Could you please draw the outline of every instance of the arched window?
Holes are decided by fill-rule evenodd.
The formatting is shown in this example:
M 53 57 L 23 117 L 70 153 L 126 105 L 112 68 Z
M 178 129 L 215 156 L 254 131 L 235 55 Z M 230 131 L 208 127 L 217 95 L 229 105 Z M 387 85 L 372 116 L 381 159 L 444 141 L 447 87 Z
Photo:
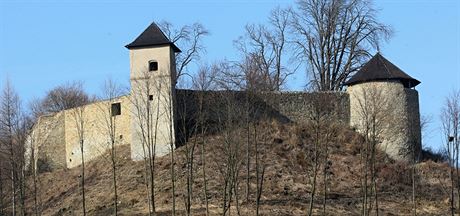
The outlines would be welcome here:
M 150 60 L 152 61 L 149 61 L 149 71 L 157 71 L 158 69 L 158 62 L 154 60 Z

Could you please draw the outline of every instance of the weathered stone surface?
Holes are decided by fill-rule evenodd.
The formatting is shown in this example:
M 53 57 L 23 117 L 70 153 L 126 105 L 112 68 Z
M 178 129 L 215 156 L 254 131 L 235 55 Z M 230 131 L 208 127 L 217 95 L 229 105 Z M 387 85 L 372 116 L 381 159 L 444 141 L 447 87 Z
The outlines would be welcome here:
M 81 158 L 80 137 L 76 126 L 83 120 L 83 145 L 85 161 L 88 161 L 100 155 L 110 148 L 111 144 L 111 140 L 109 134 L 109 121 L 111 117 L 110 110 L 113 103 L 121 103 L 121 115 L 114 116 L 115 134 L 115 144 L 118 145 L 129 144 L 131 139 L 131 116 L 129 104 L 129 97 L 125 96 L 109 101 L 102 101 L 94 103 L 81 107 L 63 111 L 65 115 L 65 152 L 66 164 L 68 168 L 72 168 L 81 164 Z M 81 113 L 83 118 L 80 118 L 80 111 Z
M 396 81 L 374 81 L 348 86 L 347 91 L 350 95 L 350 125 L 359 131 L 365 133 L 366 129 L 366 117 L 370 122 L 369 118 L 376 118 L 376 131 L 379 138 L 379 145 L 392 159 L 411 161 L 414 155 L 417 160 L 420 156 L 421 146 L 421 141 L 420 122 L 418 100 L 418 94 L 415 90 L 404 88 L 400 82 Z
M 173 79 L 176 75 L 175 56 L 173 48 L 167 44 L 161 46 L 151 47 L 147 47 L 140 49 L 130 49 L 130 81 L 131 85 L 130 104 L 132 116 L 131 127 L 131 158 L 134 160 L 143 160 L 149 147 L 157 156 L 168 154 L 175 143 L 174 107 L 173 103 L 175 98 Z M 149 72 L 148 63 L 155 60 L 158 64 L 158 70 Z
M 28 137 L 26 145 L 26 159 L 32 159 L 32 147 L 35 149 L 34 154 L 35 161 L 25 160 L 29 163 L 35 163 L 39 172 L 66 167 L 65 153 L 65 116 L 62 112 L 53 114 L 41 116 L 37 121 L 30 136 Z

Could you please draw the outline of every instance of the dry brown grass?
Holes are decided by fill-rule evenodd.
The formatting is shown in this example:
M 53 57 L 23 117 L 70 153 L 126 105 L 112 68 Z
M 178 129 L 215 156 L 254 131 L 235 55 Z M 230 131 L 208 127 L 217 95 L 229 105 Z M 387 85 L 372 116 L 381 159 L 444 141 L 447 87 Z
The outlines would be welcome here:
M 310 188 L 309 166 L 311 162 L 303 156 L 308 153 L 313 141 L 308 125 L 282 124 L 274 122 L 266 122 L 258 124 L 259 142 L 263 153 L 263 162 L 266 166 L 265 181 L 261 203 L 261 215 L 304 215 L 306 212 Z M 341 127 L 330 146 L 331 176 L 327 200 L 327 212 L 331 215 L 360 215 L 360 180 L 359 147 L 362 139 L 359 135 L 345 127 Z M 79 167 L 72 169 L 59 170 L 49 173 L 40 174 L 40 197 L 43 215 L 81 215 L 81 200 L 79 182 Z M 409 168 L 407 164 L 391 161 L 384 154 L 379 153 L 378 179 L 380 198 L 380 210 L 383 215 L 403 215 L 411 213 Z M 144 169 L 143 162 L 134 162 L 129 159 L 129 146 L 124 146 L 119 149 L 119 171 L 118 175 L 120 207 L 120 215 L 148 215 L 147 191 L 144 182 Z M 443 215 L 448 213 L 448 205 L 445 201 L 448 196 L 448 165 L 428 161 L 418 165 L 417 198 L 419 215 Z M 110 215 L 113 209 L 112 200 L 113 199 L 110 162 L 105 156 L 88 163 L 86 185 L 87 207 L 89 215 Z M 208 183 L 210 208 L 212 215 L 220 215 L 222 199 L 222 175 L 218 169 L 224 165 L 222 150 L 223 136 L 220 134 L 207 137 L 206 150 Z M 157 211 L 162 215 L 170 215 L 171 205 L 170 169 L 169 155 L 157 159 L 156 188 L 156 199 Z M 179 214 L 183 215 L 186 175 L 184 149 L 180 148 L 176 150 L 177 160 L 175 165 L 177 172 L 177 207 Z M 199 149 L 197 148 L 195 163 L 196 171 L 194 185 L 193 211 L 195 215 L 204 215 L 203 182 Z M 250 203 L 246 203 L 244 198 L 245 186 L 244 162 L 242 162 L 239 189 L 242 215 L 254 215 L 256 179 L 254 172 L 255 166 L 251 163 L 251 188 Z M 322 177 L 318 177 L 319 189 L 314 211 L 319 214 L 322 203 Z M 238 134 L 244 148 L 245 130 L 241 129 L 231 133 Z M 29 193 L 28 209 L 32 209 L 33 201 Z M 241 157 L 245 155 L 242 148 Z

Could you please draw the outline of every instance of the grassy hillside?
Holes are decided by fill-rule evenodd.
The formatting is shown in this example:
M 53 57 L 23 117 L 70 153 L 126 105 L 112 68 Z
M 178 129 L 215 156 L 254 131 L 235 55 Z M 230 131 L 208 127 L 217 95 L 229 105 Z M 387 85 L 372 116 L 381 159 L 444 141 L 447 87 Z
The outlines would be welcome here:
M 314 140 L 308 125 L 261 123 L 249 136 L 258 140 L 260 156 L 260 165 L 265 165 L 264 182 L 262 190 L 260 211 L 262 215 L 306 215 L 311 190 L 312 170 L 312 160 L 308 156 L 312 152 Z M 329 143 L 329 161 L 326 209 L 328 215 L 359 215 L 361 207 L 361 177 L 360 150 L 362 143 L 362 137 L 351 130 L 340 128 Z M 227 166 L 225 146 L 231 135 L 233 143 L 239 143 L 241 148 L 237 153 L 239 173 L 237 191 L 239 197 L 238 208 L 233 197 L 231 211 L 233 215 L 239 210 L 241 215 L 255 215 L 256 181 L 254 157 L 250 158 L 250 185 L 249 202 L 246 202 L 246 146 L 245 139 L 248 135 L 244 129 L 234 129 L 205 137 L 205 153 L 209 207 L 211 215 L 221 214 L 223 196 L 224 178 L 223 172 Z M 68 169 L 39 174 L 39 200 L 43 215 L 81 215 L 80 167 Z M 393 161 L 379 151 L 377 157 L 377 177 L 380 213 L 384 215 L 410 215 L 412 210 L 410 167 L 406 164 Z M 449 211 L 449 191 L 448 168 L 446 164 L 428 161 L 417 164 L 416 196 L 419 215 L 446 215 Z M 119 147 L 118 183 L 120 215 L 148 215 L 148 203 L 144 163 L 129 161 L 129 146 Z M 89 215 L 110 215 L 113 210 L 113 198 L 110 162 L 107 155 L 87 163 L 86 184 L 87 207 Z M 158 215 L 171 215 L 170 156 L 157 158 L 156 187 L 156 204 Z M 192 137 L 187 145 L 191 145 L 196 141 L 195 164 L 192 206 L 194 215 L 205 215 L 205 210 L 203 191 L 203 180 L 200 147 L 203 143 L 201 137 L 195 141 Z M 176 149 L 176 206 L 180 215 L 184 215 L 184 203 L 186 191 L 186 173 L 185 146 Z M 317 182 L 317 190 L 314 208 L 315 214 L 321 214 L 324 197 L 322 167 Z M 33 208 L 33 195 L 28 193 L 27 205 L 29 210 Z M 252 142 L 251 149 L 253 156 L 254 146 Z M 30 180 L 29 187 L 33 184 Z

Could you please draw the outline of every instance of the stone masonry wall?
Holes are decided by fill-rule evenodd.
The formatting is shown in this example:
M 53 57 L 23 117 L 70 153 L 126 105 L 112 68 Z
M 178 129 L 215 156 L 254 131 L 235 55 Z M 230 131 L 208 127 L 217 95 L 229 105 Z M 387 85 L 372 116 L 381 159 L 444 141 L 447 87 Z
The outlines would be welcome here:
M 350 125 L 365 134 L 366 128 L 366 118 L 370 119 L 374 117 L 378 120 L 375 122 L 376 133 L 379 138 L 379 147 L 394 159 L 407 161 L 412 159 L 412 147 L 414 147 L 415 157 L 419 157 L 421 148 L 420 129 L 420 123 L 418 107 L 418 93 L 414 90 L 404 88 L 400 82 L 394 81 L 373 81 L 354 85 L 347 88 L 347 91 L 350 95 Z
M 28 146 L 26 149 L 26 158 L 31 159 L 31 145 L 33 145 L 35 152 L 35 161 L 25 160 L 29 163 L 36 163 L 36 166 L 39 172 L 66 167 L 65 153 L 65 116 L 62 112 L 53 114 L 41 116 L 34 125 L 33 132 L 28 138 L 26 145 Z
M 336 120 L 348 124 L 349 122 L 349 98 L 347 93 L 341 92 L 315 92 L 311 93 L 307 92 L 281 92 L 277 93 L 265 93 L 260 97 L 278 111 L 282 115 L 295 122 L 304 122 L 308 120 L 312 112 L 312 107 L 317 105 L 323 107 L 327 113 L 334 116 Z
M 421 127 L 419 107 L 419 101 L 418 92 L 413 89 L 405 89 L 405 107 L 407 115 L 407 119 L 406 123 L 409 130 L 410 141 L 408 148 L 409 151 L 411 147 L 414 147 L 414 152 L 416 153 L 415 158 L 417 159 L 421 157 L 422 143 Z
M 311 114 L 311 109 L 319 99 L 325 99 L 320 106 L 323 106 L 324 112 L 334 116 L 334 118 L 348 125 L 349 121 L 349 101 L 347 93 L 335 92 L 314 93 L 300 92 L 289 92 L 250 94 L 240 91 L 204 91 L 182 90 L 176 90 L 176 104 L 177 110 L 176 129 L 179 142 L 183 142 L 190 136 L 199 116 L 200 110 L 200 101 L 202 101 L 203 118 L 207 127 L 207 131 L 210 133 L 217 131 L 222 128 L 222 122 L 230 112 L 234 121 L 246 121 L 249 113 L 249 121 L 255 121 L 269 118 L 284 122 L 306 122 Z
M 385 115 L 390 116 L 386 121 L 381 133 L 382 141 L 380 146 L 392 157 L 396 159 L 406 159 L 410 156 L 412 145 L 417 153 L 421 150 L 420 127 L 420 121 L 418 107 L 418 91 L 403 88 L 399 82 L 371 82 L 348 87 L 347 93 L 341 92 L 310 93 L 304 92 L 286 92 L 251 94 L 239 91 L 208 91 L 176 90 L 175 107 L 175 127 L 177 143 L 183 142 L 189 137 L 197 122 L 201 109 L 208 133 L 217 132 L 222 129 L 226 118 L 231 117 L 231 121 L 256 121 L 264 119 L 275 119 L 282 122 L 304 122 L 308 121 L 315 106 L 319 106 L 320 110 L 341 122 L 362 130 L 362 123 L 359 100 L 362 100 L 363 92 L 367 89 L 378 89 L 389 103 L 384 109 L 388 111 Z M 83 110 L 84 128 L 84 145 L 85 161 L 89 161 L 102 154 L 110 148 L 110 141 L 105 120 L 111 104 L 117 102 L 121 103 L 121 115 L 116 117 L 117 133 L 116 145 L 128 144 L 132 143 L 134 115 L 131 111 L 132 105 L 129 96 L 124 96 L 112 101 L 101 101 L 81 107 L 63 111 L 55 114 L 41 117 L 35 126 L 30 140 L 34 141 L 37 151 L 37 164 L 45 164 L 52 168 L 75 167 L 81 164 L 81 155 L 76 116 L 79 110 Z M 26 156 L 30 155 L 29 151 Z
M 76 124 L 80 121 L 79 112 L 82 111 L 84 124 L 83 126 L 84 130 L 84 142 L 83 144 L 85 161 L 89 161 L 101 155 L 110 149 L 110 139 L 108 125 L 107 121 L 109 120 L 111 103 L 121 103 L 121 115 L 115 116 L 116 134 L 116 145 L 130 144 L 131 138 L 131 123 L 130 102 L 128 96 L 124 96 L 112 101 L 102 101 L 90 104 L 80 107 L 63 111 L 65 114 L 65 150 L 66 164 L 68 168 L 76 167 L 81 164 L 81 151 L 78 132 Z

